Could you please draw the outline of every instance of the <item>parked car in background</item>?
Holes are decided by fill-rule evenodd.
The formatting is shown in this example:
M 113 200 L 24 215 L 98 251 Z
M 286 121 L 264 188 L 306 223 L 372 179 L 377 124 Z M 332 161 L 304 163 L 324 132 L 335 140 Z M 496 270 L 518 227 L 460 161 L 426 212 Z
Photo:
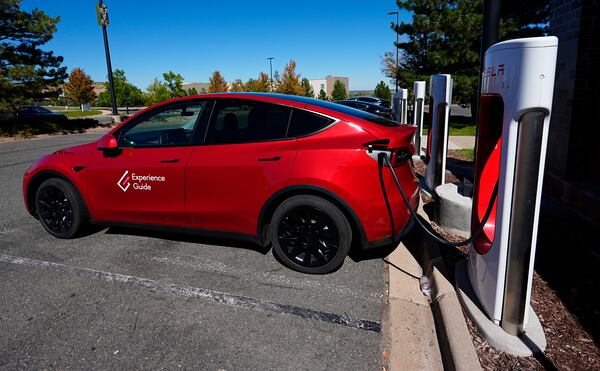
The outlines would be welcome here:
M 358 96 L 354 97 L 351 97 L 346 100 L 350 100 L 357 101 L 372 104 L 383 106 L 388 108 L 391 106 L 389 101 L 383 99 L 378 97 L 370 96 Z
M 395 120 L 394 114 L 392 110 L 384 106 L 353 100 L 342 100 L 333 102 L 335 103 L 343 105 L 354 108 L 377 115 L 391 120 Z
M 60 122 L 64 122 L 68 120 L 66 116 L 62 114 L 53 112 L 45 108 L 39 106 L 31 105 L 24 105 L 26 106 L 21 106 L 17 112 L 16 117 L 19 119 L 27 121 L 41 121 L 54 122 L 58 123 Z

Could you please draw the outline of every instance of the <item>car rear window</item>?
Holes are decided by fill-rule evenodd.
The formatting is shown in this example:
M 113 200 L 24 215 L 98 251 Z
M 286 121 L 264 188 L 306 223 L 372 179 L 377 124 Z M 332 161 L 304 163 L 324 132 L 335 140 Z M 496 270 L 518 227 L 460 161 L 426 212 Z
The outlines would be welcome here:
M 305 136 L 316 132 L 330 125 L 334 120 L 326 117 L 302 110 L 294 109 L 292 115 L 288 132 L 288 137 L 292 137 Z
M 346 106 L 341 104 L 326 102 L 320 102 L 319 105 L 321 107 L 333 110 L 347 115 L 354 116 L 360 119 L 379 125 L 383 126 L 392 127 L 399 126 L 399 123 L 371 113 L 354 108 Z

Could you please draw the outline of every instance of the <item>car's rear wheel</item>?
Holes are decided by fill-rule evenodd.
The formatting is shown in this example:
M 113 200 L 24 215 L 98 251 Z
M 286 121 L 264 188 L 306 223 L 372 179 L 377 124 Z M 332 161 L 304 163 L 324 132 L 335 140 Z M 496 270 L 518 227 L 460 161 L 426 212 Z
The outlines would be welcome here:
M 297 195 L 289 198 L 281 203 L 275 211 L 271 220 L 269 231 L 269 238 L 273 246 L 273 253 L 287 266 L 294 270 L 305 273 L 319 274 L 328 273 L 338 268 L 343 262 L 349 251 L 352 239 L 352 231 L 347 219 L 340 209 L 330 202 L 320 197 L 309 195 Z
M 35 203 L 38 216 L 45 229 L 52 235 L 58 238 L 67 239 L 75 237 L 84 223 L 85 219 L 85 214 L 83 202 L 74 186 L 64 180 L 57 178 L 52 178 L 44 181 L 37 189 Z

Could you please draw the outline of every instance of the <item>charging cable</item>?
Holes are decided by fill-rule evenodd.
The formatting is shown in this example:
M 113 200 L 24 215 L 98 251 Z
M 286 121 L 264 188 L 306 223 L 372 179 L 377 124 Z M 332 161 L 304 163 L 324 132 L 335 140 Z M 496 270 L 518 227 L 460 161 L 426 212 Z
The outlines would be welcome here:
M 496 183 L 491 196 L 487 209 L 481 222 L 469 238 L 458 242 L 450 242 L 433 229 L 433 227 L 421 216 L 417 212 L 412 206 L 401 185 L 396 174 L 393 169 L 387 152 L 378 152 L 379 175 L 380 181 L 389 215 L 392 229 L 392 237 L 393 239 L 395 229 L 394 226 L 393 215 L 387 194 L 383 177 L 383 168 L 384 162 L 389 168 L 395 183 L 406 205 L 412 216 L 423 230 L 441 244 L 451 247 L 456 247 L 472 243 L 482 231 L 491 213 L 497 196 L 498 188 L 498 180 Z

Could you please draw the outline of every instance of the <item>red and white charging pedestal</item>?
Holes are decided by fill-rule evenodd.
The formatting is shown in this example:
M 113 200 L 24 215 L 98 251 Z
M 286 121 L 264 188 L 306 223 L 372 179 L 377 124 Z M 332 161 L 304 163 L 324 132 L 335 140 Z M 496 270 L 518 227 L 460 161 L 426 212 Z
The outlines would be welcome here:
M 544 350 L 546 343 L 544 333 L 540 323 L 530 306 L 530 300 L 545 157 L 554 85 L 558 39 L 554 37 L 539 37 L 504 41 L 491 46 L 485 54 L 484 71 L 482 75 L 471 228 L 472 233 L 480 223 L 490 202 L 494 187 L 498 181 L 498 193 L 492 212 L 482 232 L 470 248 L 468 263 L 457 268 L 457 285 L 466 310 L 491 345 L 517 355 L 527 355 Z
M 425 190 L 431 194 L 435 194 L 435 189 L 439 186 L 445 183 L 445 175 L 448 139 L 448 123 L 452 94 L 452 79 L 450 75 L 446 74 L 440 74 L 438 75 L 432 75 L 430 79 L 429 106 L 429 132 L 427 141 L 426 160 L 427 167 L 426 169 L 424 186 Z
M 417 127 L 417 129 L 414 135 L 414 144 L 417 151 L 416 154 L 419 158 L 422 154 L 422 133 L 423 125 L 424 109 L 425 97 L 426 81 L 414 81 L 414 95 L 413 118 L 413 125 Z
M 401 124 L 407 124 L 407 107 L 408 89 L 401 89 L 396 93 L 395 93 L 393 97 L 392 108 L 397 120 Z

